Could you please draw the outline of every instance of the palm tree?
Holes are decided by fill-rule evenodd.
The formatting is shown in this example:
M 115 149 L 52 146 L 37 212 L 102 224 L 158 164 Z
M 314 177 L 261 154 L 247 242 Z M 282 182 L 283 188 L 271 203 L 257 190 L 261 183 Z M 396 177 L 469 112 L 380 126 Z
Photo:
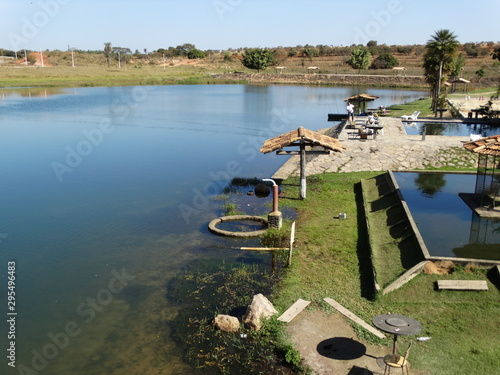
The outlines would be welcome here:
M 458 48 L 459 44 L 454 33 L 446 29 L 436 31 L 426 45 L 426 51 L 424 57 L 424 68 L 427 81 L 433 85 L 433 109 L 436 113 L 440 96 L 440 90 L 443 78 L 443 74 L 452 71 L 454 56 Z

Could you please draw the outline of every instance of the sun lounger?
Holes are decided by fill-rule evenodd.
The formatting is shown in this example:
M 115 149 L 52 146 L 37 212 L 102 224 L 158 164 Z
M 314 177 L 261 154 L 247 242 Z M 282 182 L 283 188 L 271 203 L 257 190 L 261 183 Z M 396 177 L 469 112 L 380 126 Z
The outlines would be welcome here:
M 480 134 L 475 134 L 471 133 L 470 136 L 470 141 L 476 141 L 484 137 Z
M 416 111 L 411 115 L 407 115 L 401 116 L 402 120 L 409 121 L 413 121 L 417 120 L 418 117 L 420 113 L 420 111 Z

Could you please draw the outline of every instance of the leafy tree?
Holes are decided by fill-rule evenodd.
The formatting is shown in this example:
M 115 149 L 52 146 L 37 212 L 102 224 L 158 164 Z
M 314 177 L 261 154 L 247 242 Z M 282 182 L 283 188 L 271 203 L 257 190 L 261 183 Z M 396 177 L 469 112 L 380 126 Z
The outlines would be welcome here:
M 461 52 L 459 55 L 454 58 L 453 65 L 453 70 L 451 71 L 451 75 L 454 77 L 460 77 L 464 67 L 465 63 L 465 59 L 463 54 Z
M 174 50 L 174 55 L 177 56 L 188 56 L 189 51 L 196 48 L 195 45 L 187 43 L 186 43 L 182 45 L 178 45 Z
M 329 56 L 333 55 L 333 48 L 329 46 L 325 45 L 318 45 L 316 47 L 319 56 Z
M 412 46 L 398 46 L 396 50 L 399 53 L 406 55 L 410 55 L 413 51 L 414 47 Z
M 132 56 L 132 52 L 129 48 L 119 47 L 113 47 L 112 49 L 112 53 L 119 64 L 120 69 L 121 67 L 121 62 L 127 63 L 131 58 Z
M 274 62 L 274 53 L 270 50 L 255 48 L 256 49 L 251 49 L 247 51 L 243 54 L 242 64 L 249 69 L 264 70 Z
M 483 76 L 484 78 L 485 73 L 484 69 L 480 68 L 480 69 L 475 72 L 475 73 L 478 78 L 479 81 Z
M 500 63 L 500 47 L 497 47 L 491 54 L 491 55 L 494 60 L 498 60 Z M 500 95 L 500 84 L 499 86 L 496 95 L 494 95 L 496 98 L 497 100 Z M 494 63 L 498 64 L 497 62 Z
M 311 62 L 312 60 L 312 58 L 318 55 L 318 53 L 314 47 L 308 47 L 304 49 L 303 54 L 310 59 Z
M 347 59 L 347 64 L 351 66 L 354 69 L 358 69 L 358 73 L 360 73 L 361 69 L 366 69 L 369 67 L 371 60 L 371 54 L 366 48 L 358 46 L 352 50 L 351 54 L 348 60 Z
M 495 59 L 500 61 L 500 47 L 497 47 L 491 54 L 492 57 L 495 61 Z
M 372 55 L 378 54 L 380 50 L 379 45 L 378 47 L 378 42 L 374 40 L 371 40 L 367 42 L 366 46 L 368 50 L 369 50 Z
M 462 47 L 467 56 L 472 57 L 478 57 L 480 52 L 480 50 L 479 46 L 475 43 L 465 43 Z
M 202 59 L 206 57 L 206 54 L 202 51 L 198 49 L 194 48 L 190 50 L 187 55 L 188 57 L 188 59 Z
M 27 60 L 30 65 L 32 65 L 36 64 L 37 60 L 36 55 L 32 53 L 30 53 L 29 55 L 28 53 Z
M 399 61 L 391 54 L 385 53 L 380 55 L 372 62 L 371 67 L 373 69 L 391 69 L 399 65 Z
M 432 105 L 433 111 L 436 112 L 440 96 L 441 87 L 443 83 L 443 74 L 450 73 L 453 69 L 453 63 L 454 57 L 458 48 L 459 44 L 454 33 L 446 29 L 442 29 L 437 31 L 426 44 L 426 51 L 424 55 L 424 66 L 426 79 L 432 86 L 432 96 L 433 100 Z
M 104 53 L 108 67 L 109 69 L 110 64 L 110 60 L 112 53 L 112 44 L 109 42 L 105 43 L 104 44 Z

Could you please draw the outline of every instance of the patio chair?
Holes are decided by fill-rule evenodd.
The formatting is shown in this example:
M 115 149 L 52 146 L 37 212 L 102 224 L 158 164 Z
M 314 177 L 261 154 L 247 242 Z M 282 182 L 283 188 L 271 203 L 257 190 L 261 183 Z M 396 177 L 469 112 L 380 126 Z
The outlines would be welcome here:
M 471 133 L 470 136 L 470 141 L 476 141 L 484 137 L 480 134 L 475 134 Z
M 389 354 L 384 357 L 385 368 L 384 371 L 384 375 L 390 375 L 391 368 L 401 368 L 402 374 L 404 375 L 406 370 L 406 374 L 409 375 L 409 371 L 408 358 L 411 347 L 413 343 L 411 341 L 404 356 L 401 356 L 393 354 Z
M 409 121 L 416 121 L 420 113 L 420 111 L 416 111 L 411 115 L 407 115 L 401 116 L 402 120 Z

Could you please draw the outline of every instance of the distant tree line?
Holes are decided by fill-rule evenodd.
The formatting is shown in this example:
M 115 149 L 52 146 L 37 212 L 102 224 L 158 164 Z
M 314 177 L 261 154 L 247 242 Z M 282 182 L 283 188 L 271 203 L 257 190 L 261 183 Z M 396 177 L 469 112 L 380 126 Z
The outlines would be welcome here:
M 310 44 L 285 47 L 281 46 L 266 49 L 273 52 L 277 59 L 291 57 L 295 57 L 310 58 L 315 57 L 350 56 L 353 50 L 358 47 L 366 47 L 372 56 L 387 54 L 415 55 L 419 56 L 423 55 L 425 51 L 425 45 L 389 45 L 383 44 L 379 45 L 377 41 L 371 40 L 366 46 L 356 45 L 346 46 L 320 45 L 314 46 Z M 142 53 L 138 50 L 130 54 L 135 57 L 144 58 L 153 55 L 153 56 L 164 55 L 168 58 L 179 57 L 184 57 L 188 58 L 191 52 L 191 56 L 208 56 L 215 53 L 226 52 L 230 54 L 240 54 L 254 48 L 230 48 L 224 51 L 216 50 L 198 50 L 194 44 L 186 43 L 175 47 L 160 48 L 148 53 L 145 48 Z M 493 42 L 486 42 L 476 43 L 468 42 L 459 47 L 467 57 L 474 57 L 487 56 L 498 45 Z M 16 51 L 0 48 L 0 55 L 14 57 L 16 57 Z M 83 53 L 96 54 L 103 53 L 103 50 L 88 50 L 74 49 L 75 52 Z M 24 51 L 17 51 L 18 58 L 25 52 Z M 39 51 L 26 50 L 27 53 Z
M 451 61 L 433 61 L 430 56 L 435 56 L 439 48 L 433 51 L 429 50 L 429 45 L 379 45 L 377 41 L 371 40 L 365 45 L 338 46 L 326 45 L 299 45 L 292 47 L 256 48 L 248 48 L 228 49 L 224 51 L 214 50 L 199 50 L 194 44 L 186 43 L 174 47 L 160 48 L 151 52 L 146 49 L 133 51 L 126 47 L 117 47 L 107 42 L 102 50 L 90 50 L 86 51 L 72 48 L 73 53 L 103 55 L 108 66 L 115 62 L 127 64 L 132 58 L 140 63 L 144 62 L 154 64 L 161 60 L 177 58 L 202 59 L 216 54 L 223 57 L 223 61 L 229 62 L 237 59 L 246 67 L 260 71 L 270 66 L 282 64 L 289 58 L 301 58 L 303 62 L 307 59 L 311 60 L 316 57 L 328 57 L 341 56 L 343 62 L 359 72 L 366 69 L 390 69 L 399 65 L 399 61 L 394 55 L 422 56 L 429 84 L 434 85 L 438 75 L 429 72 L 438 70 L 441 63 L 441 81 L 446 75 L 459 76 L 465 64 L 465 58 L 483 57 L 489 55 L 498 60 L 500 53 L 500 45 L 493 42 L 467 43 L 460 45 L 457 41 Z M 24 51 L 13 51 L 5 49 L 0 49 L 0 55 L 20 58 L 24 58 Z M 479 80 L 484 74 L 482 67 L 475 72 Z M 45 51 L 52 54 L 64 53 L 57 50 L 53 51 Z M 26 50 L 27 56 L 31 52 L 39 52 Z M 68 58 L 63 56 L 63 60 Z

